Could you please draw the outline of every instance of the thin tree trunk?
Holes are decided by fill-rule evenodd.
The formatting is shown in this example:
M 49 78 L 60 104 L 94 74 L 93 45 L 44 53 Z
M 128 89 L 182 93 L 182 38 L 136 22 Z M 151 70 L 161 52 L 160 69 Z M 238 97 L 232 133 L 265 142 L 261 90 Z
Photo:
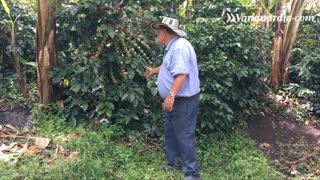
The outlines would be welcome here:
M 276 28 L 274 42 L 273 49 L 272 66 L 272 71 L 271 86 L 277 89 L 281 83 L 280 64 L 281 66 L 281 47 L 283 35 L 282 36 L 281 26 L 282 22 L 277 17 L 276 20 Z M 282 12 L 282 0 L 277 0 L 276 12 L 276 16 L 278 17 L 281 16 Z
M 37 34 L 37 68 L 38 84 L 40 100 L 40 103 L 45 104 L 55 102 L 55 94 L 53 86 L 51 81 L 46 71 L 54 66 L 57 62 L 57 58 L 55 45 L 56 25 L 55 11 L 56 9 L 56 0 L 38 0 L 38 11 Z
M 24 71 L 21 67 L 20 64 L 20 59 L 17 50 L 15 36 L 15 27 L 14 23 L 16 22 L 12 22 L 11 31 L 11 44 L 13 56 L 15 64 L 15 68 L 17 75 L 17 81 L 20 93 L 26 98 L 29 96 L 26 79 Z
M 14 66 L 16 71 L 17 77 L 17 82 L 20 93 L 25 97 L 28 97 L 29 95 L 26 80 L 25 74 L 23 70 L 20 65 L 20 60 L 19 55 L 17 51 L 15 35 L 15 24 L 16 20 L 21 16 L 19 14 L 15 19 L 15 20 L 12 19 L 10 10 L 8 7 L 6 2 L 2 0 L 1 3 L 7 15 L 9 16 L 11 25 L 10 29 L 11 31 L 11 44 L 12 52 L 14 60 Z M 6 32 L 3 32 L 4 36 L 6 35 Z M 4 29 L 1 25 L 0 28 L 0 29 Z M 2 58 L 2 52 L 1 54 L 1 60 Z
M 264 16 L 268 16 L 268 14 L 264 8 L 263 8 L 258 0 L 256 0 L 255 5 L 255 10 L 256 16 L 260 17 Z M 267 63 L 271 65 L 271 60 L 266 58 L 266 55 L 269 54 L 270 54 L 270 48 L 262 47 L 261 51 L 262 58 L 258 60 L 264 63 Z M 260 22 L 258 21 L 259 22 L 254 22 L 254 26 L 262 29 L 267 33 L 270 31 L 269 22 L 269 21 Z M 268 2 L 267 0 L 263 0 L 267 8 L 268 6 Z M 261 39 L 260 37 L 259 39 Z

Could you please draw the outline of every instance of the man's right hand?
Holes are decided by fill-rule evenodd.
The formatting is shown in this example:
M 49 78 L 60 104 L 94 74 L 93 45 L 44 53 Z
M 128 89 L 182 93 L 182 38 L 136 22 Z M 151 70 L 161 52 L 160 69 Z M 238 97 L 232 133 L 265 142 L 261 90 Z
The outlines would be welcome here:
M 145 78 L 149 78 L 151 76 L 156 74 L 155 71 L 155 69 L 154 68 L 146 67 L 146 70 L 144 76 Z

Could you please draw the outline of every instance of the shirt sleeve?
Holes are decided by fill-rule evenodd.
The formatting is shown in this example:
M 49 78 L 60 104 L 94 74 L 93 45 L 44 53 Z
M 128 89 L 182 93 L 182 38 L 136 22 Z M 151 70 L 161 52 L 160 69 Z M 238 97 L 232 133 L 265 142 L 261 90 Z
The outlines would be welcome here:
M 182 48 L 177 48 L 179 49 L 175 49 L 171 58 L 170 69 L 171 75 L 174 76 L 181 74 L 188 74 L 189 72 L 189 57 L 190 55 L 188 51 Z

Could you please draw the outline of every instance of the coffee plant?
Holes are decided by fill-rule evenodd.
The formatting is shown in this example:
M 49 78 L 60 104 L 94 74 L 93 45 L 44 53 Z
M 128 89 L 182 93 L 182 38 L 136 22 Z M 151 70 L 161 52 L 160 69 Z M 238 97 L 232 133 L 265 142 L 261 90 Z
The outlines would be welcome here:
M 241 23 L 229 24 L 225 23 L 225 18 L 219 13 L 227 10 L 220 4 L 210 4 L 212 5 L 195 7 L 195 13 L 200 12 L 200 15 L 205 15 L 205 17 L 199 17 L 195 14 L 195 19 L 191 23 L 187 24 L 190 40 L 194 46 L 198 56 L 200 74 L 201 86 L 200 126 L 205 129 L 212 130 L 219 130 L 228 131 L 245 126 L 245 121 L 239 117 L 242 112 L 249 108 L 257 107 L 257 100 L 263 98 L 267 88 L 262 79 L 267 77 L 268 66 L 260 61 L 263 55 L 259 50 L 263 48 L 271 48 L 270 35 L 252 27 Z M 238 13 L 241 13 L 241 9 L 239 9 Z
M 207 132 L 219 130 L 225 131 L 232 130 L 245 125 L 245 121 L 238 117 L 249 108 L 257 106 L 257 101 L 264 96 L 266 89 L 263 79 L 268 76 L 268 66 L 261 61 L 261 59 L 271 59 L 270 55 L 261 53 L 262 48 L 271 49 L 270 34 L 254 28 L 247 23 L 238 22 L 229 24 L 225 13 L 252 14 L 253 10 L 244 7 L 236 1 L 229 0 L 225 1 L 188 1 L 187 5 L 182 5 L 180 1 L 131 1 L 87 0 L 80 0 L 65 4 L 59 1 L 57 9 L 57 28 L 56 45 L 58 52 L 58 64 L 48 72 L 54 83 L 59 84 L 64 106 L 63 112 L 69 122 L 78 123 L 91 120 L 119 124 L 129 128 L 136 128 L 143 130 L 152 135 L 159 135 L 163 126 L 161 100 L 157 93 L 155 77 L 147 80 L 143 76 L 146 66 L 155 67 L 161 64 L 163 49 L 156 42 L 156 32 L 150 29 L 149 22 L 156 20 L 161 20 L 163 16 L 170 16 L 179 19 L 182 28 L 188 32 L 188 39 L 193 45 L 197 54 L 201 85 L 201 101 L 199 117 L 199 128 Z M 34 47 L 34 38 L 24 39 L 27 44 L 21 47 L 21 54 L 27 55 L 25 59 L 35 59 L 34 53 L 29 53 L 30 47 Z M 0 33 L 1 49 L 9 48 L 7 33 Z M 0 62 L 0 66 L 13 67 L 2 58 Z M 31 23 L 26 23 L 28 27 L 23 27 L 33 33 Z M 2 56 L 9 57 L 9 53 Z M 5 24 L 3 19 L 0 23 Z
M 161 101 L 157 94 L 155 78 L 147 80 L 142 77 L 146 66 L 156 67 L 161 64 L 162 54 L 162 48 L 154 42 L 156 35 L 148 26 L 149 21 L 162 19 L 157 15 L 173 16 L 181 20 L 181 24 L 189 34 L 188 38 L 193 44 L 197 54 L 199 63 L 201 86 L 200 128 L 208 130 L 231 130 L 246 124 L 237 117 L 244 110 L 257 105 L 257 99 L 264 96 L 265 85 L 260 78 L 266 77 L 266 70 L 267 66 L 259 62 L 261 58 L 260 51 L 261 46 L 270 47 L 269 36 L 264 33 L 245 24 L 240 23 L 232 25 L 226 24 L 225 17 L 219 17 L 229 9 L 223 8 L 223 3 L 209 4 L 207 9 L 200 4 L 196 4 L 189 9 L 192 14 L 186 18 L 179 17 L 175 8 L 180 7 L 172 2 L 154 3 L 137 3 L 117 4 L 107 1 L 88 1 L 82 0 L 79 4 L 66 6 L 59 11 L 58 26 L 59 64 L 49 73 L 55 83 L 59 83 L 64 79 L 70 82 L 70 86 L 64 89 L 64 101 L 66 117 L 76 123 L 83 120 L 95 119 L 122 124 L 127 127 L 143 127 L 148 133 L 155 134 L 160 132 L 162 125 Z M 164 13 L 157 10 L 165 3 L 169 3 L 168 10 Z M 229 4 L 235 7 L 240 5 L 230 1 Z M 236 12 L 245 12 L 244 8 L 238 8 Z
M 156 66 L 160 64 L 161 59 L 158 55 L 161 50 L 152 39 L 151 42 L 148 37 L 154 38 L 154 32 L 150 31 L 147 23 L 142 23 L 142 17 L 147 16 L 143 19 L 150 22 L 153 18 L 148 11 L 143 12 L 139 6 L 108 3 L 107 1 L 80 1 L 79 5 L 69 5 L 65 8 L 61 9 L 58 20 L 58 41 L 60 49 L 59 58 L 59 63 L 54 69 L 50 71 L 50 75 L 54 83 L 66 82 L 70 82 L 70 86 L 65 88 L 63 94 L 66 118 L 76 123 L 90 119 L 95 119 L 112 123 L 118 123 L 128 127 L 143 127 L 149 133 L 153 135 L 160 132 L 159 125 L 161 122 L 161 104 L 160 99 L 157 95 L 157 91 L 155 79 L 146 80 L 143 76 L 146 66 Z
M 320 115 L 320 85 L 319 87 L 320 80 L 320 75 L 318 70 L 320 66 L 320 57 L 319 52 L 320 46 L 319 42 L 320 38 L 319 36 L 320 24 L 320 17 L 315 14 L 304 14 L 309 15 L 316 17 L 315 21 L 311 22 L 302 22 L 302 26 L 299 32 L 299 34 L 295 48 L 293 50 L 292 57 L 293 61 L 290 67 L 290 73 L 289 77 L 291 83 L 295 84 L 296 88 L 291 87 L 290 89 L 295 96 L 303 98 L 308 101 L 312 104 L 308 110 Z

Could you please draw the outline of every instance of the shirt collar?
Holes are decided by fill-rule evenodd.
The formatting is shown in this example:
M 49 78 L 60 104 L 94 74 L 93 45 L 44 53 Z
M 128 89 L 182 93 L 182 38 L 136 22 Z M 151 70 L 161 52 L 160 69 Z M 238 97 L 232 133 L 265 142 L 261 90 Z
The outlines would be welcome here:
M 177 36 L 173 38 L 166 47 L 165 50 L 167 52 L 175 41 L 181 37 Z

